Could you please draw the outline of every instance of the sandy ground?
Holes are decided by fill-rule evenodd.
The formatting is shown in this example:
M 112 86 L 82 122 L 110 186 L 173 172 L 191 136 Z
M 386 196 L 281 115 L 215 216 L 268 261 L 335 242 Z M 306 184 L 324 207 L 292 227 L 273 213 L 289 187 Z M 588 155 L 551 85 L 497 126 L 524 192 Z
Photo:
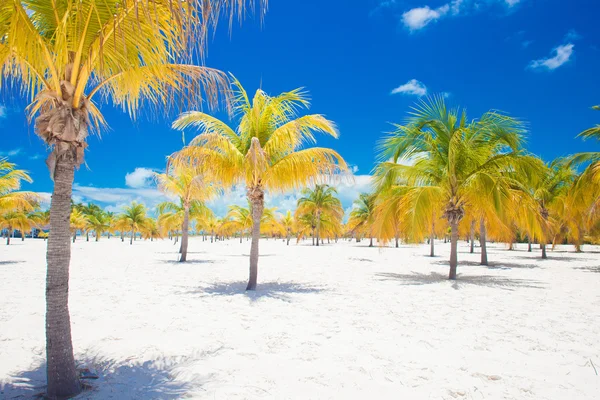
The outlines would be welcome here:
M 438 257 L 429 258 L 427 245 L 396 248 L 367 248 L 366 243 L 342 242 L 316 248 L 304 243 L 287 246 L 282 241 L 262 240 L 258 292 L 244 293 L 250 242 L 233 240 L 212 244 L 193 237 L 189 264 L 175 263 L 177 247 L 168 241 L 127 243 L 103 238 L 99 243 L 79 241 L 73 246 L 70 301 L 74 346 L 78 361 L 101 375 L 79 399 L 534 399 L 600 399 L 600 357 L 600 248 L 586 247 L 584 254 L 575 254 L 570 247 L 557 249 L 543 262 L 539 249 L 527 254 L 525 244 L 515 251 L 507 251 L 502 244 L 490 246 L 490 267 L 478 266 L 479 254 L 468 254 L 467 243 L 460 243 L 459 281 L 445 281 L 449 245 L 437 244 Z M 25 399 L 44 391 L 44 307 L 45 243 L 40 240 L 15 241 L 9 246 L 0 245 L 0 399 Z

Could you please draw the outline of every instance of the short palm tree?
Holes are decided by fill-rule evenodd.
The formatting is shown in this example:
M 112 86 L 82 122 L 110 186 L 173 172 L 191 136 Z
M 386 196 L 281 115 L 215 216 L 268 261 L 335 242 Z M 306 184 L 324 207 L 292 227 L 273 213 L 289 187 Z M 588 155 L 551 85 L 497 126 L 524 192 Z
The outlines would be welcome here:
M 132 245 L 137 232 L 140 232 L 147 218 L 146 214 L 147 210 L 143 204 L 135 202 L 133 202 L 128 206 L 124 207 L 124 210 L 122 214 L 125 226 L 128 226 L 131 233 L 130 241 L 130 245 Z
M 100 236 L 105 232 L 109 231 L 111 228 L 111 222 L 109 216 L 102 210 L 93 212 L 91 215 L 87 215 L 88 221 L 88 229 L 95 231 L 95 240 L 99 241 Z
M 38 197 L 33 192 L 19 191 L 22 181 L 28 182 L 32 182 L 32 180 L 26 171 L 14 168 L 17 166 L 13 163 L 11 163 L 5 158 L 0 158 L 0 212 L 18 209 L 25 210 L 33 210 L 37 203 Z
M 73 243 L 75 242 L 78 230 L 83 231 L 88 225 L 88 217 L 78 208 L 74 207 L 71 212 L 70 217 L 70 231 L 72 235 L 72 239 Z
M 346 163 L 338 153 L 330 149 L 314 147 L 304 148 L 306 144 L 315 142 L 314 132 L 321 132 L 334 137 L 338 136 L 334 123 L 317 114 L 298 117 L 298 110 L 309 105 L 306 94 L 298 89 L 272 97 L 261 90 L 257 90 L 252 100 L 238 81 L 234 81 L 235 95 L 233 110 L 240 118 L 238 127 L 234 130 L 225 123 L 210 115 L 195 111 L 184 113 L 173 123 L 173 127 L 181 130 L 194 126 L 202 132 L 179 153 L 178 161 L 188 165 L 190 161 L 209 166 L 214 179 L 225 187 L 245 183 L 247 196 L 251 204 L 253 223 L 249 278 L 247 290 L 255 290 L 257 284 L 260 230 L 260 224 L 264 209 L 265 190 L 282 191 L 301 188 L 320 179 L 325 179 L 347 169 Z
M 314 215 L 316 224 L 315 227 L 316 245 L 319 246 L 320 238 L 320 231 L 321 219 L 342 219 L 344 212 L 341 202 L 337 197 L 337 191 L 334 187 L 324 184 L 318 184 L 313 188 L 305 188 L 302 192 L 303 196 L 298 199 L 296 213 L 300 215 L 309 213 Z
M 185 262 L 187 257 L 187 247 L 190 221 L 203 221 L 213 217 L 212 210 L 206 206 L 203 201 L 190 199 L 186 200 L 185 197 L 180 197 L 179 203 L 169 202 L 162 202 L 157 207 L 159 215 L 159 219 L 158 223 L 163 233 L 181 229 L 182 233 L 182 239 L 179 252 L 181 253 L 180 262 Z M 199 195 L 200 199 L 205 195 Z
M 159 189 L 166 194 L 177 196 L 180 201 L 180 205 L 170 202 L 164 204 L 163 211 L 168 211 L 176 213 L 181 213 L 181 217 L 182 222 L 181 226 L 182 236 L 180 252 L 180 262 L 185 262 L 187 257 L 188 242 L 190 215 L 190 209 L 194 215 L 193 218 L 206 218 L 213 214 L 204 203 L 220 192 L 216 184 L 207 180 L 206 175 L 202 168 L 195 167 L 191 165 L 180 165 L 179 167 L 171 166 L 166 174 L 156 174 Z
M 432 212 L 431 204 L 442 204 L 442 215 L 451 227 L 451 247 L 449 279 L 456 279 L 457 261 L 458 225 L 464 216 L 470 194 L 484 186 L 488 192 L 502 179 L 502 173 L 515 167 L 516 161 L 522 154 L 523 128 L 519 121 L 496 112 L 487 112 L 478 120 L 468 122 L 466 113 L 457 109 L 449 110 L 446 106 L 444 98 L 440 96 L 420 102 L 414 109 L 405 125 L 396 125 L 396 130 L 381 143 L 381 160 L 392 160 L 383 162 L 378 167 L 378 176 L 385 176 L 393 170 L 406 181 L 406 186 L 400 190 L 407 206 L 403 207 L 405 216 L 410 215 L 417 219 L 424 218 Z M 396 163 L 413 159 L 413 163 Z
M 109 100 L 135 117 L 142 106 L 153 106 L 162 111 L 181 104 L 201 104 L 202 88 L 210 105 L 227 89 L 227 76 L 215 70 L 186 64 L 194 55 L 202 54 L 208 34 L 219 20 L 219 13 L 242 16 L 247 2 L 243 0 L 176 1 L 68 0 L 41 1 L 37 0 L 7 0 L 0 4 L 0 74 L 19 87 L 25 98 L 33 100 L 28 108 L 30 118 L 35 120 L 36 132 L 53 151 L 47 161 L 54 184 L 51 206 L 51 233 L 48 244 L 48 286 L 46 292 L 49 305 L 46 315 L 48 393 L 49 397 L 68 397 L 81 391 L 73 356 L 68 309 L 68 268 L 70 259 L 69 226 L 70 201 L 75 168 L 83 162 L 88 132 L 101 129 L 106 122 L 99 108 L 100 102 Z
M 354 208 L 351 210 L 348 221 L 348 225 L 353 232 L 360 235 L 368 235 L 370 238 L 370 242 L 369 247 L 373 247 L 373 234 L 372 230 L 375 216 L 376 198 L 376 194 L 361 193 L 358 198 L 354 202 Z
M 283 228 L 285 230 L 286 238 L 286 244 L 289 245 L 290 239 L 291 238 L 295 223 L 295 221 L 291 211 L 288 210 L 285 216 L 281 218 L 280 224 Z
M 23 236 L 25 231 L 30 229 L 32 225 L 27 213 L 22 210 L 18 209 L 14 209 L 0 214 L 0 229 L 6 229 L 7 233 L 6 244 L 10 246 L 10 240 L 14 230 L 19 230 Z

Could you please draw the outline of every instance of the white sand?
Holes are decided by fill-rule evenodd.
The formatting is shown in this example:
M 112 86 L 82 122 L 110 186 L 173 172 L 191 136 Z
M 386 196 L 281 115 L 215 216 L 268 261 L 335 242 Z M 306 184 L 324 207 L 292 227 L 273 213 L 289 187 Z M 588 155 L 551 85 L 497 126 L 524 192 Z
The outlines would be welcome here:
M 286 246 L 283 241 L 262 240 L 258 292 L 244 293 L 250 242 L 233 240 L 213 244 L 192 238 L 188 265 L 175 264 L 177 247 L 168 241 L 123 243 L 117 238 L 95 242 L 78 241 L 73 247 L 70 305 L 76 358 L 102 375 L 80 399 L 456 399 L 600 399 L 600 380 L 590 362 L 600 371 L 600 250 L 586 245 L 584 254 L 575 254 L 570 246 L 549 253 L 551 260 L 539 260 L 539 249 L 527 254 L 525 244 L 510 252 L 501 245 L 490 246 L 490 269 L 477 265 L 479 254 L 469 255 L 466 243 L 460 242 L 459 281 L 445 281 L 449 245 L 439 244 L 437 250 L 441 257 L 429 258 L 427 245 L 380 249 L 347 242 L 316 248 L 303 244 Z M 42 240 L 14 241 L 14 245 L 0 247 L 0 399 L 27 398 L 44 390 L 44 308 L 45 244 Z

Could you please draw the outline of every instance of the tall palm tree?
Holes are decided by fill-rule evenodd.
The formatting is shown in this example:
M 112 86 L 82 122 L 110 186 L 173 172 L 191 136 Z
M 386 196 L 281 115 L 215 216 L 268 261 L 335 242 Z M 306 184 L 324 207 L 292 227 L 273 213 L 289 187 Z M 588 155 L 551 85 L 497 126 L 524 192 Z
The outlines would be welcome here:
M 47 308 L 46 312 L 48 397 L 68 397 L 82 390 L 76 374 L 72 348 L 68 307 L 68 268 L 70 259 L 69 226 L 70 200 L 75 168 L 83 162 L 87 133 L 92 130 L 99 131 L 106 123 L 98 104 L 103 100 L 110 100 L 136 118 L 141 106 L 153 106 L 162 111 L 181 104 L 200 104 L 203 89 L 209 104 L 214 104 L 227 87 L 227 77 L 219 71 L 187 64 L 194 54 L 202 53 L 207 37 L 223 12 L 243 17 L 246 0 L 171 1 L 73 0 L 40 1 L 36 0 L 7 0 L 0 7 L 0 74 L 9 77 L 26 99 L 34 99 L 28 108 L 30 118 L 35 120 L 36 132 L 53 150 L 47 161 L 54 184 L 51 206 L 51 234 L 48 241 Z M 260 0 L 264 7 L 267 0 Z
M 240 118 L 236 131 L 225 123 L 210 115 L 195 111 L 184 113 L 174 122 L 173 127 L 182 130 L 189 127 L 196 127 L 202 132 L 179 153 L 178 161 L 189 165 L 190 159 L 199 164 L 207 165 L 215 179 L 224 186 L 245 183 L 247 196 L 251 204 L 253 221 L 248 290 L 255 290 L 257 284 L 260 229 L 260 224 L 264 209 L 265 190 L 282 191 L 301 188 L 319 179 L 325 179 L 347 169 L 346 163 L 336 151 L 324 148 L 304 148 L 304 144 L 316 142 L 314 132 L 321 132 L 334 137 L 338 136 L 334 123 L 317 114 L 298 117 L 298 110 L 309 105 L 306 93 L 298 89 L 272 97 L 259 89 L 251 101 L 241 84 L 235 79 L 233 110 Z
M 122 214 L 127 226 L 131 232 L 130 245 L 132 245 L 136 234 L 138 232 L 142 229 L 143 224 L 146 222 L 147 218 L 146 214 L 147 210 L 143 204 L 133 201 L 129 206 L 125 206 Z
M 479 120 L 468 121 L 465 112 L 458 109 L 450 110 L 446 107 L 444 98 L 440 96 L 430 99 L 421 101 L 414 109 L 405 125 L 396 125 L 396 131 L 389 135 L 381 144 L 381 160 L 389 160 L 378 165 L 379 176 L 385 176 L 389 170 L 394 170 L 406 180 L 407 184 L 402 190 L 407 206 L 404 211 L 419 219 L 431 212 L 430 204 L 443 203 L 443 216 L 451 227 L 451 247 L 449 279 L 456 279 L 457 261 L 458 226 L 464 215 L 468 202 L 469 194 L 485 185 L 488 189 L 496 185 L 502 177 L 502 171 L 510 170 L 515 164 L 518 157 L 522 155 L 523 128 L 520 122 L 512 118 L 493 111 L 485 113 Z M 397 161 L 414 160 L 414 163 L 397 164 Z
M 180 205 L 171 202 L 164 205 L 164 210 L 182 214 L 182 224 L 181 226 L 182 234 L 180 262 L 185 262 L 187 257 L 190 214 L 191 207 L 196 218 L 206 218 L 213 214 L 203 203 L 221 192 L 214 182 L 207 181 L 205 171 L 197 166 L 189 165 L 170 166 L 168 173 L 162 174 L 156 174 L 159 189 L 164 193 L 177 196 L 180 201 Z
M 324 184 L 317 184 L 313 189 L 305 188 L 302 192 L 303 196 L 297 200 L 297 213 L 300 215 L 310 213 L 314 215 L 316 224 L 315 227 L 316 245 L 319 246 L 320 236 L 320 227 L 321 217 L 328 219 L 342 219 L 344 212 L 340 199 L 336 197 L 337 191 L 334 187 Z
M 373 243 L 372 226 L 374 222 L 376 202 L 376 194 L 361 193 L 358 198 L 354 202 L 354 207 L 350 213 L 348 224 L 352 231 L 356 232 L 358 234 L 367 234 L 370 238 L 370 242 L 369 247 L 373 247 Z

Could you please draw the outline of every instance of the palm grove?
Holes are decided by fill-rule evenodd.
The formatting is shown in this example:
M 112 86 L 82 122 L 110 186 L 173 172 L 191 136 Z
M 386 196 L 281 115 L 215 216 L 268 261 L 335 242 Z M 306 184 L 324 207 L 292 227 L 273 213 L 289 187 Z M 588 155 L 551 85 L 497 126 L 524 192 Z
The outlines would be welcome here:
M 306 93 L 299 89 L 272 96 L 259 89 L 251 97 L 237 80 L 219 71 L 193 64 L 194 54 L 203 54 L 207 36 L 222 16 L 231 19 L 245 15 L 246 7 L 264 12 L 267 0 L 254 2 L 240 0 L 172 1 L 57 0 L 52 2 L 8 0 L 0 4 L 0 62 L 3 78 L 1 91 L 32 100 L 27 109 L 37 135 L 52 149 L 47 162 L 54 185 L 49 211 L 40 211 L 41 196 L 21 190 L 21 183 L 32 181 L 28 174 L 6 159 L 0 160 L 0 228 L 5 232 L 8 245 L 13 234 L 41 230 L 40 236 L 48 235 L 46 291 L 47 394 L 49 398 L 71 397 L 81 390 L 73 355 L 68 304 L 70 245 L 79 236 L 96 241 L 114 235 L 132 245 L 138 237 L 151 240 L 169 237 L 179 244 L 180 261 L 186 262 L 190 231 L 210 236 L 211 241 L 234 237 L 250 240 L 248 290 L 255 290 L 258 282 L 259 240 L 261 236 L 300 240 L 310 237 L 315 247 L 342 238 L 369 239 L 369 246 L 394 242 L 419 243 L 427 238 L 434 256 L 436 238 L 450 239 L 449 279 L 457 279 L 459 237 L 480 242 L 482 264 L 487 264 L 486 241 L 524 242 L 540 244 L 542 257 L 547 257 L 547 246 L 568 242 L 581 252 L 583 244 L 596 241 L 600 236 L 600 153 L 587 152 L 548 163 L 525 151 L 525 130 L 521 121 L 494 110 L 472 120 L 461 109 L 449 109 L 441 96 L 418 102 L 408 119 L 380 141 L 380 162 L 373 171 L 372 192 L 361 194 L 344 224 L 344 211 L 334 185 L 341 179 L 351 179 L 345 160 L 332 149 L 315 147 L 317 134 L 339 137 L 334 123 L 320 114 L 304 114 L 309 105 Z M 108 126 L 100 108 L 104 101 L 120 106 L 134 119 L 144 110 L 182 111 L 172 125 L 177 130 L 197 129 L 198 135 L 182 150 L 170 156 L 164 173 L 156 176 L 157 186 L 171 198 L 150 212 L 144 204 L 134 203 L 114 215 L 93 204 L 73 204 L 71 198 L 75 170 L 83 161 L 89 132 L 99 133 Z M 221 219 L 206 206 L 208 201 L 233 187 L 245 187 L 248 206 L 232 206 Z M 269 195 L 301 189 L 296 211 L 283 215 L 265 205 Z M 236 120 L 233 127 L 199 108 L 204 101 L 210 108 L 223 103 Z M 582 139 L 600 139 L 599 126 L 581 133 Z

